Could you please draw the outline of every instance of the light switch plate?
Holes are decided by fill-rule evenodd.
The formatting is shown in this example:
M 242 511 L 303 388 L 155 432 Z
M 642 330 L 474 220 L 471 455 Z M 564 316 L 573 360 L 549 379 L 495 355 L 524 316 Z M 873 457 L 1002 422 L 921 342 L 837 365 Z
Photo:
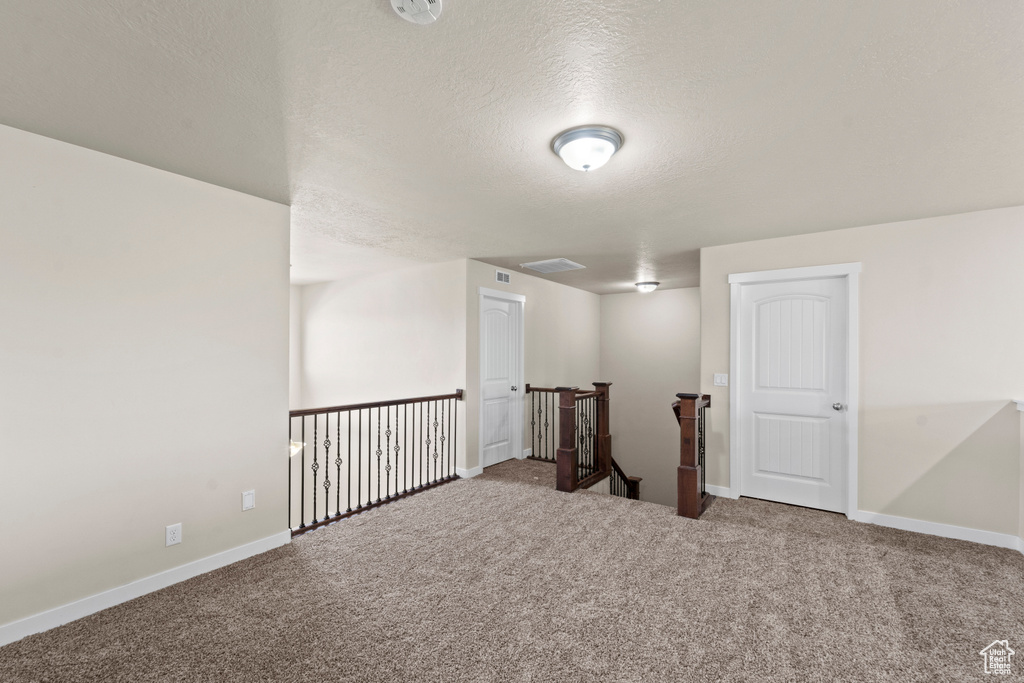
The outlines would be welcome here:
M 724 373 L 714 373 L 714 386 L 721 386 L 723 387 L 728 386 L 728 374 Z
M 242 510 L 244 511 L 252 509 L 255 507 L 255 490 L 250 490 L 242 493 Z

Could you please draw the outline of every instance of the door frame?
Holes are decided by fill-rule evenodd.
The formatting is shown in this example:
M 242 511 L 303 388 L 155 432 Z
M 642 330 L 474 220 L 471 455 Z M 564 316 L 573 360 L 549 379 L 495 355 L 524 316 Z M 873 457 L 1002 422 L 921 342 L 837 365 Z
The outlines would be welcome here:
M 739 338 L 741 289 L 745 285 L 827 278 L 846 279 L 848 299 L 847 350 L 847 456 L 847 517 L 853 520 L 858 510 L 858 459 L 859 369 L 859 275 L 862 269 L 860 262 L 826 265 L 729 274 L 728 280 L 730 287 L 730 449 L 730 484 L 729 497 L 739 498 L 741 494 L 739 419 L 732 419 L 739 414 Z
M 496 298 L 514 303 L 519 334 L 516 336 L 514 353 L 516 366 L 514 374 L 517 390 L 513 399 L 514 408 L 510 427 L 512 438 L 511 446 L 513 457 L 520 459 L 524 458 L 523 443 L 523 397 L 525 393 L 524 375 L 525 371 L 525 303 L 527 298 L 523 295 L 480 286 L 478 290 L 479 299 L 478 310 L 478 381 L 477 385 L 478 435 L 478 466 L 481 470 L 486 466 L 483 461 L 484 449 L 484 436 L 483 383 L 484 379 L 483 358 L 483 314 L 485 297 Z

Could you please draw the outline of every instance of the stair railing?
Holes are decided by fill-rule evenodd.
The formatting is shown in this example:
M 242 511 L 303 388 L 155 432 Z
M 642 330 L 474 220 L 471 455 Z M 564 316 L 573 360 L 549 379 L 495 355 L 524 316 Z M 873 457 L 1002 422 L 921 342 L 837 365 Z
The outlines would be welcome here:
M 710 407 L 711 400 L 709 395 L 679 393 L 672 407 L 680 427 L 680 464 L 677 470 L 677 489 L 678 515 L 694 519 L 698 518 L 715 498 L 706 492 L 705 469 L 706 408 Z
M 288 470 L 289 492 L 289 528 L 296 535 L 458 478 L 456 473 L 458 423 L 457 404 L 463 399 L 463 389 L 450 394 L 291 411 L 289 422 L 291 449 Z

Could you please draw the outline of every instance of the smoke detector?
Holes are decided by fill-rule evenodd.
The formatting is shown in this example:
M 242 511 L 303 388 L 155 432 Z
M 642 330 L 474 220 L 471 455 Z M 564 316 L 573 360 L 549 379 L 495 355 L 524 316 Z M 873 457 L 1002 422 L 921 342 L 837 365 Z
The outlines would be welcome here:
M 433 23 L 438 19 L 442 11 L 441 4 L 441 0 L 391 0 L 391 5 L 401 17 L 413 23 L 424 25 Z

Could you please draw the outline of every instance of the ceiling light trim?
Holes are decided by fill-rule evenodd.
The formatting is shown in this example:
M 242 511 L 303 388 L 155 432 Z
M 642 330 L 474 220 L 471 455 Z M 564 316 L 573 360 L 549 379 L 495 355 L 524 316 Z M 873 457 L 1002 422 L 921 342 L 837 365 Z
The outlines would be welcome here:
M 609 159 L 622 148 L 624 139 L 621 133 L 614 128 L 598 125 L 586 125 L 571 128 L 560 133 L 552 140 L 551 147 L 552 151 L 574 170 L 588 171 L 595 170 L 606 164 Z M 610 152 L 600 153 L 592 153 L 586 158 L 574 158 L 567 154 L 572 143 L 584 140 L 592 140 L 607 143 L 611 146 Z

